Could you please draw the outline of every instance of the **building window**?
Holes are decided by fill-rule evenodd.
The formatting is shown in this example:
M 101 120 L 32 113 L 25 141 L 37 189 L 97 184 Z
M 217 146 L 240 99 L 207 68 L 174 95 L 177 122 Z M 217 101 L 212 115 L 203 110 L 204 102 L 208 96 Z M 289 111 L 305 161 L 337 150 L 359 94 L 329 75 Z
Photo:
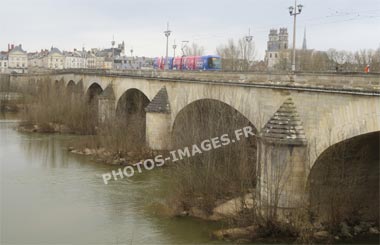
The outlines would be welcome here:
M 276 52 L 275 57 L 276 59 L 278 56 Z
M 270 53 L 270 58 L 272 58 L 272 53 Z
M 287 44 L 284 44 L 284 49 L 287 49 Z

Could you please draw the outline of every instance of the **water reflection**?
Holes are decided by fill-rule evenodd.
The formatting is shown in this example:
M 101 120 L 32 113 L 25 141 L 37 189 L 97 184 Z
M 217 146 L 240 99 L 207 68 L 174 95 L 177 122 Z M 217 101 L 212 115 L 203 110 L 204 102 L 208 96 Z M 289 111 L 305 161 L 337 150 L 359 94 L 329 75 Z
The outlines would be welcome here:
M 112 182 L 108 185 L 104 185 L 101 177 L 102 173 L 110 171 L 113 167 L 92 162 L 83 156 L 77 156 L 69 153 L 64 149 L 72 140 L 76 140 L 78 136 L 27 134 L 19 133 L 13 129 L 16 125 L 13 118 L 3 117 L 0 122 L 1 187 L 0 191 L 1 207 L 0 220 L 1 234 L 0 243 L 29 244 L 33 243 L 42 244 L 65 243 L 88 244 L 173 244 L 196 243 L 210 243 L 209 234 L 214 225 L 193 219 L 174 219 L 166 217 L 157 213 L 157 204 L 162 203 L 166 195 L 174 188 L 170 181 L 170 173 L 166 168 L 137 175 L 130 179 Z

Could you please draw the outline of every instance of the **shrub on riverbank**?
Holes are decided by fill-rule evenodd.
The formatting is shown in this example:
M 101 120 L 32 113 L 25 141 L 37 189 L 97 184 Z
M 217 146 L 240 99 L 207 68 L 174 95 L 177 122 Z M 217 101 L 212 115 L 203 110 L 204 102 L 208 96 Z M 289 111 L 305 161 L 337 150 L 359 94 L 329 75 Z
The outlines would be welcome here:
M 23 120 L 20 124 L 20 128 L 26 131 L 46 133 L 72 133 L 86 135 L 92 135 L 78 140 L 71 146 L 80 151 L 87 149 L 99 149 L 104 148 L 113 155 L 122 158 L 126 156 L 128 152 L 134 151 L 137 155 L 141 150 L 145 151 L 145 134 L 140 130 L 136 130 L 135 125 L 141 126 L 141 121 L 139 117 L 134 120 L 128 120 L 128 124 L 125 117 L 117 117 L 99 124 L 97 107 L 98 103 L 98 96 L 95 92 L 90 95 L 84 94 L 82 90 L 76 86 L 64 86 L 64 84 L 59 82 L 53 83 L 50 80 L 46 79 L 38 83 L 37 89 L 26 98 L 25 108 L 21 114 Z M 145 126 L 143 130 L 145 133 Z
M 86 100 L 86 97 L 79 93 L 76 93 L 59 84 L 52 84 L 52 81 L 46 79 L 39 84 L 36 93 L 28 96 L 25 101 L 26 107 L 22 114 L 22 119 L 28 123 L 38 125 L 41 131 L 52 131 L 52 124 L 64 125 L 68 127 L 70 131 L 80 134 L 93 134 L 95 131 L 96 123 L 97 119 L 94 110 Z
M 209 214 L 216 205 L 218 201 L 225 200 L 241 195 L 243 196 L 253 189 L 256 183 L 256 167 L 255 163 L 256 155 L 256 139 L 252 136 L 226 146 L 185 159 L 173 166 L 173 175 L 176 185 L 176 196 L 183 204 L 185 208 L 195 207 L 199 208 Z M 194 144 L 198 144 L 202 141 L 214 137 L 219 137 L 226 133 L 233 137 L 234 131 L 250 125 L 249 121 L 238 112 L 227 105 L 213 100 L 203 100 L 190 104 L 188 108 L 179 113 L 174 124 L 173 133 L 173 139 L 174 149 L 180 149 L 185 146 L 190 146 Z

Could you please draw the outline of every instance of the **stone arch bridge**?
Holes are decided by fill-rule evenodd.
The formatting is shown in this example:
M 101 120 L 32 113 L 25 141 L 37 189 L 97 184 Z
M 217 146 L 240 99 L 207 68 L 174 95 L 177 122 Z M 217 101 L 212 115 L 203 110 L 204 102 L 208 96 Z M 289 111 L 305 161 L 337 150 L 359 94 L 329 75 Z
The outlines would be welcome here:
M 287 177 L 283 179 L 285 185 L 277 204 L 284 207 L 294 207 L 300 198 L 309 174 L 319 156 L 331 146 L 338 143 L 357 136 L 380 131 L 380 74 L 260 74 L 253 73 L 239 74 L 235 73 L 175 72 L 137 71 L 126 73 L 85 72 L 68 72 L 44 75 L 15 75 L 11 77 L 11 86 L 23 88 L 39 82 L 48 76 L 53 81 L 62 83 L 69 87 L 76 86 L 84 93 L 88 93 L 95 85 L 100 93 L 98 104 L 100 121 L 113 116 L 120 100 L 125 93 L 133 89 L 144 95 L 149 101 L 146 111 L 146 143 L 153 149 L 162 150 L 171 148 L 170 136 L 174 122 L 178 113 L 191 103 L 205 99 L 213 99 L 224 103 L 235 109 L 251 122 L 259 133 L 260 143 L 258 172 L 260 176 L 258 185 L 262 202 L 270 203 L 276 199 L 273 195 L 273 188 L 279 183 L 273 179 L 273 172 L 280 166 Z

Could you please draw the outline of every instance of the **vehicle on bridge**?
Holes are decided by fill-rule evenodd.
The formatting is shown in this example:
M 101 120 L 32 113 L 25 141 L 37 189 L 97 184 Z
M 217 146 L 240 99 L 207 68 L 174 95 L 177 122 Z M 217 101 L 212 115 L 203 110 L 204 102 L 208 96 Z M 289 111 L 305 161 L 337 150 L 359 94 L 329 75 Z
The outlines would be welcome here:
M 221 57 L 216 55 L 206 55 L 204 56 L 192 56 L 172 57 L 168 57 L 168 69 L 171 70 L 221 70 Z M 155 57 L 153 64 L 153 68 L 163 70 L 165 66 L 165 57 Z

